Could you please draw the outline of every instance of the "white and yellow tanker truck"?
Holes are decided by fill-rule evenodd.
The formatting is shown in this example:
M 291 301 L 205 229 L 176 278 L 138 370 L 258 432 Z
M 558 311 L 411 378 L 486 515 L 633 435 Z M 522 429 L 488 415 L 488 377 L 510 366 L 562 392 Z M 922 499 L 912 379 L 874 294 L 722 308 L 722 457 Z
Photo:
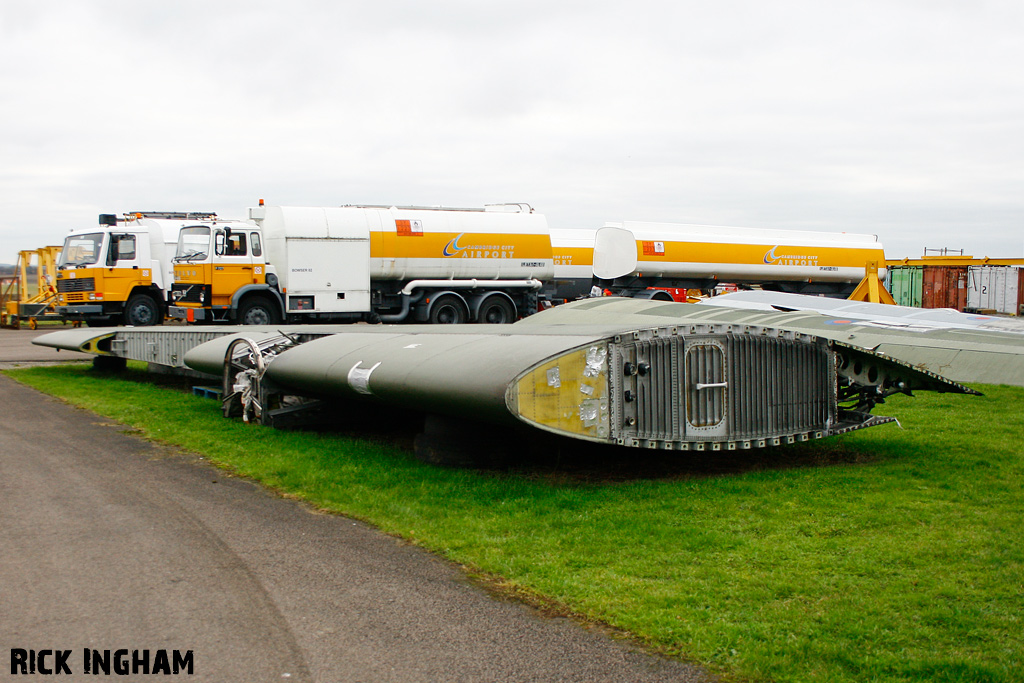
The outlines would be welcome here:
M 175 256 L 171 316 L 193 322 L 221 322 L 251 324 L 358 321 L 454 323 L 476 322 L 508 323 L 537 311 L 540 288 L 554 276 L 547 220 L 526 204 L 498 204 L 479 209 L 379 206 L 303 207 L 263 206 L 249 209 L 250 227 L 195 226 L 182 229 Z

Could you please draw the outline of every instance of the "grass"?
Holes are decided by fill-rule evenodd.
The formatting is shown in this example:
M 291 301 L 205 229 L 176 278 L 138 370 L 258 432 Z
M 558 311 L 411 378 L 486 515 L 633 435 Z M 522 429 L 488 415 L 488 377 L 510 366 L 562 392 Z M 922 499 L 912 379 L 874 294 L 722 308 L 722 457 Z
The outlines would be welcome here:
M 657 651 L 701 663 L 731 679 L 785 681 L 1019 681 L 1024 679 L 1024 388 L 983 386 L 984 397 L 936 395 L 891 399 L 881 412 L 898 416 L 904 427 L 884 426 L 812 444 L 739 455 L 719 453 L 700 462 L 635 451 L 580 451 L 555 463 L 536 453 L 514 469 L 485 471 L 441 469 L 419 463 L 393 438 L 366 438 L 367 432 L 318 434 L 276 431 L 222 419 L 214 403 L 156 385 L 144 372 L 130 372 L 118 378 L 99 376 L 84 367 L 9 370 L 11 377 L 142 430 L 147 437 L 201 453 L 220 466 L 326 509 L 357 517 L 462 564 L 501 589 L 627 632 Z

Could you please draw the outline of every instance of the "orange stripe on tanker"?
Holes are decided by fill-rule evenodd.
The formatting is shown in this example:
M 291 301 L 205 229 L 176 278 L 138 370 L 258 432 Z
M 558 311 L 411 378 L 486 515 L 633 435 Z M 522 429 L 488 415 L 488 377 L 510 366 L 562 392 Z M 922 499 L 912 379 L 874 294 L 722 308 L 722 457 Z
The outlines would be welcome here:
M 468 232 L 406 233 L 418 235 L 416 240 L 397 239 L 387 240 L 388 232 L 371 234 L 371 258 L 432 258 L 455 259 L 513 259 L 548 260 L 552 258 L 550 240 L 546 234 L 473 233 Z
M 866 261 L 884 259 L 882 248 L 858 248 L 790 245 L 716 243 L 700 242 L 644 241 L 637 241 L 637 258 L 639 263 L 733 263 L 747 265 L 788 266 L 808 266 L 815 267 L 830 266 L 863 268 Z
M 553 247 L 553 258 L 556 266 L 593 266 L 593 247 Z

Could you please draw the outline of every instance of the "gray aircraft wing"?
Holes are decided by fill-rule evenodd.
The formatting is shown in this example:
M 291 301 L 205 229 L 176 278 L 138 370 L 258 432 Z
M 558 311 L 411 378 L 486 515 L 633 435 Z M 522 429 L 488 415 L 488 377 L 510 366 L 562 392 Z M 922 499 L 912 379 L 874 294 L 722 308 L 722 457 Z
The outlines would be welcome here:
M 820 438 L 893 420 L 869 414 L 888 395 L 923 390 L 976 393 L 943 377 L 849 343 L 809 334 L 785 325 L 773 325 L 763 313 L 740 312 L 745 320 L 719 320 L 721 312 L 690 305 L 607 298 L 559 306 L 511 325 L 419 326 L 350 326 L 346 331 L 294 344 L 294 333 L 258 338 L 248 329 L 195 347 L 184 358 L 189 367 L 207 373 L 224 372 L 226 408 L 262 419 L 274 410 L 275 396 L 295 395 L 346 400 L 367 400 L 456 418 L 494 422 L 522 422 L 543 430 L 588 441 L 667 450 L 736 450 Z
M 737 450 L 805 441 L 893 421 L 870 412 L 890 395 L 921 390 L 962 393 L 977 393 L 954 381 L 872 349 L 859 330 L 830 326 L 820 314 L 753 311 L 602 297 L 560 306 L 509 325 L 391 325 L 310 326 L 76 330 L 39 337 L 36 343 L 152 362 L 158 359 L 222 377 L 224 412 L 272 423 L 309 401 L 369 401 L 463 420 L 527 425 L 575 439 L 663 450 Z

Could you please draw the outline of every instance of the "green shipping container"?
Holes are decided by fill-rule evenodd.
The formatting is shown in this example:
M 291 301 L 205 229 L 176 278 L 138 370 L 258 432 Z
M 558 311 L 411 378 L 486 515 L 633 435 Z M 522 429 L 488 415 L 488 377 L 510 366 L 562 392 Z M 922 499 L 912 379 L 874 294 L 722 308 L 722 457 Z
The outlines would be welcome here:
M 898 305 L 922 308 L 923 290 L 923 268 L 919 266 L 897 266 L 888 268 L 887 277 L 887 287 Z

